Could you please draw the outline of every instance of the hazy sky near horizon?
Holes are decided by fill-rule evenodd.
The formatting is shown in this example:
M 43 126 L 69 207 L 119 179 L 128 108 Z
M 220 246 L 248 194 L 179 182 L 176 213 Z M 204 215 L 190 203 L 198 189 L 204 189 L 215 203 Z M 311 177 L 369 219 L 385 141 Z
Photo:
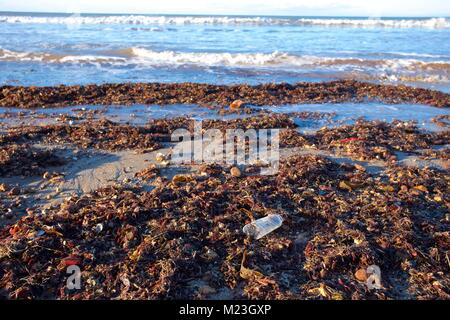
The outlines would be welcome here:
M 160 13 L 175 14 L 211 14 L 276 15 L 309 15 L 332 16 L 371 16 L 375 17 L 392 16 L 450 16 L 450 0 L 322 0 L 222 0 L 86 0 L 0 0 L 0 11 L 62 12 L 120 13 L 137 13 L 156 14 Z

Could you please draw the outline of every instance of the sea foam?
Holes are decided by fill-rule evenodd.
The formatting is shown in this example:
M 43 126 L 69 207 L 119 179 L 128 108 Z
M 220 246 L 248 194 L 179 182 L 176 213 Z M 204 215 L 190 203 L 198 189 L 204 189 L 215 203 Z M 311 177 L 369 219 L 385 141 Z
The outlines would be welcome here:
M 191 24 L 216 25 L 270 25 L 303 26 L 312 26 L 316 25 L 320 26 L 367 27 L 406 28 L 450 28 L 450 20 L 446 18 L 404 19 L 383 19 L 369 18 L 365 19 L 361 18 L 350 19 L 342 18 L 280 18 L 258 17 L 232 17 L 212 16 L 208 17 L 186 16 L 156 16 L 134 15 L 102 16 L 83 16 L 77 15 L 62 17 L 11 16 L 0 16 L 0 23 L 63 24 L 71 25 L 76 24 L 117 24 L 140 25 L 187 25 Z
M 308 55 L 296 55 L 276 51 L 271 53 L 198 52 L 156 51 L 147 48 L 133 47 L 124 49 L 101 51 L 87 55 L 55 54 L 40 52 L 18 52 L 0 48 L 0 61 L 69 64 L 125 66 L 133 65 L 137 67 L 175 67 L 179 66 L 237 68 L 283 70 L 292 72 L 321 71 L 352 73 L 357 73 L 359 78 L 364 75 L 364 79 L 381 79 L 393 81 L 402 81 L 413 80 L 423 82 L 447 82 L 450 74 L 450 61 L 427 61 L 409 58 L 399 59 L 366 59 L 347 57 L 327 57 Z

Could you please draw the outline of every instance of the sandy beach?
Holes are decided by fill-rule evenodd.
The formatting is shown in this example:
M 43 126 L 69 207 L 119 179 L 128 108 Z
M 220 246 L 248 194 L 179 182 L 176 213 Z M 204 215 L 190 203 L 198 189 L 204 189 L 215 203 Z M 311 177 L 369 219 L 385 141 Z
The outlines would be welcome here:
M 443 92 L 405 87 L 374 85 L 350 81 L 312 84 L 218 87 L 192 84 L 174 85 L 151 84 L 74 87 L 1 87 L 0 106 L 14 106 L 14 112 L 5 112 L 1 120 L 0 151 L 0 297 L 14 299 L 377 299 L 448 299 L 449 193 L 448 109 L 450 96 Z M 171 157 L 175 144 L 169 136 L 176 127 L 193 131 L 193 120 L 203 119 L 203 129 L 225 130 L 229 128 L 280 129 L 280 167 L 277 173 L 269 176 L 260 174 L 261 162 L 234 166 L 221 163 L 172 164 Z M 313 111 L 294 112 L 288 108 L 268 108 L 272 104 L 328 102 L 350 102 L 374 100 L 387 109 L 404 102 L 412 111 L 419 102 L 428 113 L 436 112 L 435 116 L 417 121 L 417 114 L 412 113 L 411 119 L 388 121 L 341 117 L 336 113 Z M 242 232 L 243 226 L 269 214 L 278 214 L 283 217 L 283 226 L 259 240 L 252 239 Z M 65 287 L 65 268 L 74 264 L 82 267 L 84 289 L 72 291 Z M 370 291 L 366 285 L 369 265 L 378 265 L 382 271 L 382 288 Z M 189 116 L 173 116 L 172 108 L 186 108 L 176 103 L 197 103 Z M 135 104 L 153 101 L 164 106 L 145 105 L 146 110 L 158 109 L 158 117 L 149 113 L 144 118 Z

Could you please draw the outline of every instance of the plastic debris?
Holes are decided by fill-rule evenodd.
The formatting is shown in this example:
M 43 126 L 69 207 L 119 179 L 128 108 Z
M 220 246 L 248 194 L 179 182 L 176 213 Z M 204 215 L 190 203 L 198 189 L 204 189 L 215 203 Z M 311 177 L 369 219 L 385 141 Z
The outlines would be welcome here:
M 243 231 L 246 235 L 250 236 L 257 240 L 261 238 L 275 230 L 281 226 L 283 222 L 283 218 L 277 214 L 270 214 L 265 217 L 254 221 L 244 226 Z

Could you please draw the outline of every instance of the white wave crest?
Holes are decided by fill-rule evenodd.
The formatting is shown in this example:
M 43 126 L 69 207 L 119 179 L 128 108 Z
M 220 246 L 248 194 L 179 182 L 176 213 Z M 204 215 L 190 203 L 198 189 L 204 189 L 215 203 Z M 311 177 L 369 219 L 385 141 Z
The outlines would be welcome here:
M 450 74 L 450 61 L 425 61 L 413 59 L 380 59 L 376 60 L 370 59 L 325 57 L 302 55 L 294 55 L 281 52 L 265 53 L 235 53 L 223 52 L 219 53 L 199 52 L 155 51 L 143 48 L 130 48 L 89 55 L 67 55 L 46 53 L 24 52 L 17 52 L 0 48 L 0 61 L 13 62 L 26 62 L 72 64 L 83 64 L 120 66 L 153 67 L 164 67 L 175 68 L 179 66 L 206 67 L 224 67 L 273 70 L 286 70 L 290 72 L 306 72 L 313 71 L 341 74 L 357 72 L 360 76 L 365 75 L 370 78 L 375 77 L 390 80 L 400 79 L 405 82 L 407 78 L 423 82 L 447 82 Z
M 327 19 L 319 18 L 280 18 L 258 17 L 223 17 L 215 16 L 205 17 L 183 16 L 155 16 L 133 15 L 103 16 L 77 16 L 56 17 L 16 16 L 0 16 L 0 23 L 47 24 L 65 24 L 69 25 L 78 24 L 117 24 L 140 25 L 185 25 L 192 24 L 215 25 L 276 25 L 307 26 L 311 25 L 332 26 L 337 27 L 341 26 L 354 27 L 378 27 L 401 28 L 450 28 L 450 20 L 445 18 L 411 19 L 375 19 L 371 18 L 365 19 L 360 18 L 356 19 L 332 18 Z
M 106 51 L 102 54 L 82 55 L 70 55 L 36 52 L 19 52 L 0 48 L 0 61 L 29 61 L 53 63 L 117 63 L 142 64 L 154 66 L 163 65 L 189 65 L 222 66 L 263 67 L 280 67 L 325 66 L 329 67 L 350 66 L 373 68 L 381 67 L 396 70 L 437 69 L 450 71 L 450 61 L 425 61 L 414 59 L 366 59 L 347 57 L 323 57 L 308 55 L 295 55 L 276 51 L 271 53 L 260 53 L 198 52 L 156 51 L 144 48 L 134 47 L 122 49 Z
M 58 63 L 125 63 L 127 59 L 122 57 L 107 56 L 91 55 L 67 55 L 46 53 L 24 52 L 18 52 L 0 48 L 0 61 L 23 62 L 35 62 Z
M 303 56 L 295 56 L 280 52 L 266 53 L 221 53 L 199 52 L 186 52 L 164 51 L 160 52 L 141 48 L 132 48 L 131 52 L 134 57 L 149 64 L 195 64 L 211 66 L 269 66 L 292 65 L 303 65 L 313 63 L 315 57 Z

